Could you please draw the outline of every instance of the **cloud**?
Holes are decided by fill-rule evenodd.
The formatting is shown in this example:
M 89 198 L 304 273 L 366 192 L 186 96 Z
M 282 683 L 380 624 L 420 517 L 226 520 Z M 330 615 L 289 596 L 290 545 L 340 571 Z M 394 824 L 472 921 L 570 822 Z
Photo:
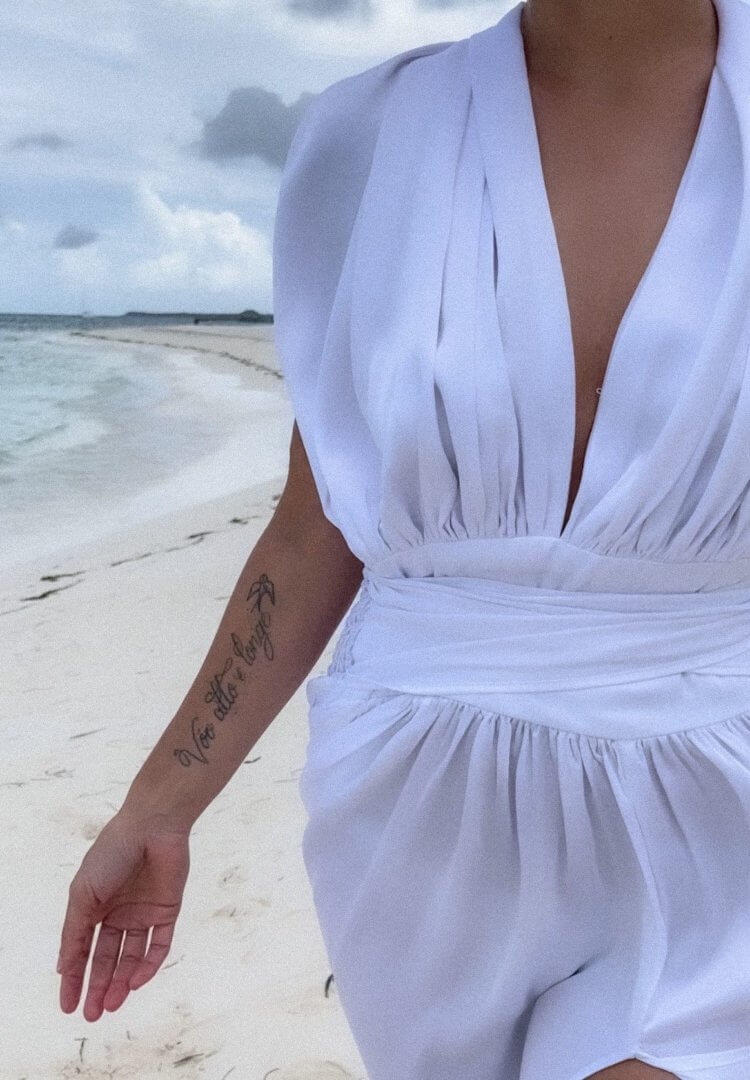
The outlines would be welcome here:
M 72 249 L 76 249 L 84 247 L 96 241 L 99 235 L 96 231 L 82 227 L 73 225 L 69 225 L 60 230 L 56 237 L 53 245 L 55 248 Z
M 97 289 L 103 280 L 117 285 L 125 307 L 175 309 L 176 303 L 187 309 L 204 310 L 214 303 L 232 309 L 252 306 L 267 309 L 271 291 L 272 258 L 270 242 L 265 231 L 247 226 L 235 212 L 217 211 L 182 204 L 172 208 L 147 181 L 137 184 L 138 224 L 130 229 L 126 238 L 111 230 L 99 245 L 56 251 L 55 262 L 59 280 L 75 291 L 83 287 Z
M 236 213 L 229 211 L 214 211 L 182 205 L 173 210 L 147 183 L 139 184 L 139 198 L 144 220 L 143 244 L 152 251 L 135 259 L 128 267 L 127 276 L 133 286 L 155 291 L 161 289 L 183 289 L 205 293 L 219 293 L 223 291 L 248 290 L 253 280 L 259 278 L 264 286 L 271 273 L 271 251 L 266 233 L 245 225 Z
M 370 18 L 372 14 L 372 5 L 370 0 L 288 0 L 287 10 L 296 15 L 300 14 L 306 17 L 319 18 L 325 19 L 356 15 Z
M 3 167 L 0 219 L 0 309 L 20 311 L 79 310 L 82 286 L 91 310 L 115 312 L 132 308 L 174 310 L 217 305 L 222 310 L 272 307 L 271 243 L 280 172 L 299 121 L 318 90 L 410 47 L 465 37 L 499 18 L 513 0 L 471 0 L 449 7 L 449 0 L 123 0 L 35 0 L 0 4 L 0 36 L 3 42 L 3 80 L 0 98 L 0 151 Z
M 112 273 L 114 268 L 111 259 L 96 247 L 87 246 L 76 249 L 63 249 L 56 253 L 57 266 L 61 279 L 77 289 L 81 287 L 96 288 L 102 280 L 106 280 Z
M 55 132 L 47 131 L 37 132 L 15 138 L 7 144 L 7 148 L 11 150 L 20 150 L 30 148 L 36 148 L 57 150 L 67 146 L 73 145 L 71 141 L 62 137 Z
M 59 48 L 83 49 L 90 53 L 128 55 L 137 50 L 139 23 L 139 3 L 135 0 L 35 0 L 32 4 L 19 3 L 3 5 L 2 21 L 16 35 L 26 36 L 38 43 L 48 42 Z
M 273 166 L 283 167 L 292 138 L 303 112 L 315 94 L 304 92 L 292 106 L 286 106 L 278 94 L 256 86 L 236 89 L 230 92 L 227 102 L 216 116 L 206 121 L 201 138 L 194 144 L 200 156 L 218 162 L 251 155 L 256 155 Z
M 0 216 L 0 228 L 11 235 L 20 236 L 24 234 L 26 230 L 24 224 L 19 220 L 12 218 Z

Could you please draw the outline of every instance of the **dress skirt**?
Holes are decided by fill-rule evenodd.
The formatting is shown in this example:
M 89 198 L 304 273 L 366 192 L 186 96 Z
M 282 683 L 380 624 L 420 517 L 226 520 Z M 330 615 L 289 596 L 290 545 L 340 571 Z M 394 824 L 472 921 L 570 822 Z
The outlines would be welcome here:
M 632 1056 L 689 1080 L 746 1080 L 750 1072 L 750 691 L 748 650 L 723 642 L 735 658 L 706 664 L 689 679 L 678 672 L 603 684 L 592 660 L 588 687 L 580 686 L 582 666 L 569 665 L 569 687 L 544 691 L 544 650 L 565 650 L 556 622 L 564 607 L 570 651 L 582 652 L 576 627 L 596 617 L 581 597 L 476 579 L 388 580 L 366 572 L 363 589 L 348 615 L 327 673 L 308 681 L 309 743 L 299 789 L 308 814 L 302 851 L 340 1000 L 371 1080 L 576 1080 Z M 690 601 L 696 626 L 715 617 L 716 597 L 691 595 L 660 605 L 664 640 L 673 640 Z M 613 653 L 625 646 L 633 672 L 650 650 L 636 654 L 632 634 L 640 626 L 612 596 L 607 617 Z M 534 615 L 538 690 L 503 689 L 532 676 L 517 670 L 529 645 L 522 631 Z M 724 627 L 749 603 L 748 589 L 726 591 Z M 590 637 L 589 655 L 606 660 L 602 631 Z M 563 666 L 548 664 L 546 678 L 563 682 Z M 505 702 L 525 702 L 524 716 L 508 711 Z M 703 648 L 721 652 L 718 634 Z

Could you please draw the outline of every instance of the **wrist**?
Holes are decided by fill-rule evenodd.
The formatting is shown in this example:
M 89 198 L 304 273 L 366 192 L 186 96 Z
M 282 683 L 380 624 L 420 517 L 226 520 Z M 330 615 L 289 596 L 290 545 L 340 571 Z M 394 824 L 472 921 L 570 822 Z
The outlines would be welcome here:
M 156 790 L 143 787 L 134 781 L 117 814 L 120 820 L 143 827 L 154 828 L 161 831 L 189 834 L 198 816 L 191 808 L 174 803 L 174 794 L 162 795 Z

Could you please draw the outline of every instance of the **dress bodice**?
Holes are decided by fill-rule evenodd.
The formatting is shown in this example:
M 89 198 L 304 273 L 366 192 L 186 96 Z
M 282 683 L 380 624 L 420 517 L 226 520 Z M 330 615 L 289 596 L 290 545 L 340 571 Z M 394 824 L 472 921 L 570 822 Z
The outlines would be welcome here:
M 574 435 L 574 369 L 565 286 L 542 174 L 520 28 L 521 2 L 487 29 L 462 40 L 414 48 L 326 88 L 306 111 L 290 150 L 282 180 L 274 240 L 275 339 L 296 416 L 325 511 L 362 562 L 387 575 L 488 575 L 547 587 L 700 590 L 750 583 L 750 383 L 746 375 L 750 327 L 750 230 L 748 188 L 750 14 L 742 0 L 721 0 L 718 50 L 703 116 L 668 222 L 617 331 L 571 518 L 562 529 Z

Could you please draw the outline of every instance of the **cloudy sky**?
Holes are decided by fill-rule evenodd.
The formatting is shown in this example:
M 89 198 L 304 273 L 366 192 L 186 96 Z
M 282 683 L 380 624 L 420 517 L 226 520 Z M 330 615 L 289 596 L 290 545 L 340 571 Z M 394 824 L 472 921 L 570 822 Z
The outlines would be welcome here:
M 0 85 L 0 311 L 119 314 L 127 310 L 272 310 L 271 240 L 281 170 L 297 121 L 309 98 L 339 78 L 360 71 L 400 51 L 428 42 L 456 40 L 492 24 L 513 4 L 507 0 L 31 0 L 0 5 L 0 52 L 3 76 Z

